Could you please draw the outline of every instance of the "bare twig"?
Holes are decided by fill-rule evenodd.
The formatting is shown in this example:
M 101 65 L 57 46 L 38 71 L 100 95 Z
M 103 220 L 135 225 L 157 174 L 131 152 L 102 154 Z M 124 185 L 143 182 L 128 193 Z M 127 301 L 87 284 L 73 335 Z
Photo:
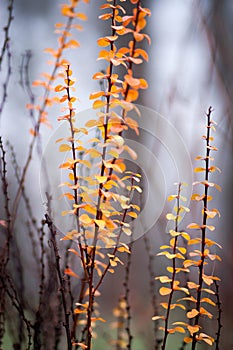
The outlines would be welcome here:
M 3 83 L 3 91 L 1 100 L 0 105 L 0 118 L 7 99 L 7 92 L 9 84 L 12 71 L 11 66 L 11 54 L 10 49 L 8 45 L 8 43 L 6 47 L 7 55 L 7 65 L 5 81 Z
M 9 31 L 10 31 L 11 24 L 14 18 L 13 15 L 13 8 L 14 0 L 9 0 L 8 3 L 8 15 L 7 22 L 4 28 L 5 35 L 4 39 L 3 44 L 0 55 L 0 71 L 1 71 L 3 59 L 4 59 L 5 53 L 7 50 L 7 49 L 10 39 Z
M 10 277 L 6 273 L 5 280 L 2 279 L 2 277 L 1 277 L 1 281 L 8 296 L 12 302 L 13 306 L 15 307 L 19 314 L 25 324 L 27 330 L 28 338 L 27 336 L 28 343 L 27 341 L 27 346 L 26 350 L 30 350 L 31 349 L 32 341 L 32 327 L 31 323 L 27 318 L 25 315 L 24 309 L 20 300 L 19 299 L 17 292 Z
M 56 234 L 57 234 L 52 222 L 48 215 L 46 213 L 45 218 L 45 222 L 48 226 L 50 230 L 51 234 L 51 241 L 53 248 L 54 253 L 56 262 L 56 269 L 59 282 L 60 286 L 60 291 L 61 295 L 65 321 L 64 321 L 63 325 L 66 331 L 67 345 L 67 350 L 72 350 L 72 345 L 70 328 L 69 321 L 70 316 L 70 312 L 68 309 L 66 297 L 66 290 L 65 281 L 61 270 L 60 261 L 61 257 L 60 259 L 59 251 L 56 240 Z
M 220 342 L 221 330 L 223 326 L 222 323 L 222 304 L 220 300 L 219 285 L 217 282 L 218 281 L 214 281 L 216 290 L 216 295 L 217 301 L 218 315 L 217 319 L 218 327 L 216 334 L 215 346 L 215 350 L 219 350 L 220 348 Z

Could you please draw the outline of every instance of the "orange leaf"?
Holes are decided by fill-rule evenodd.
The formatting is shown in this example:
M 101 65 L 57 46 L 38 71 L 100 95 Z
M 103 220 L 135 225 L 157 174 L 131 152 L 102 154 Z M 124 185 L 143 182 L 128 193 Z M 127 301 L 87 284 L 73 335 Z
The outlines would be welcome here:
M 70 40 L 70 41 L 66 43 L 66 47 L 71 47 L 76 48 L 80 46 L 79 42 L 73 39 Z
M 148 84 L 146 80 L 144 79 L 140 79 L 140 88 L 143 89 L 147 89 L 148 88 Z
M 104 107 L 106 104 L 106 102 L 101 100 L 96 100 L 93 104 L 93 109 L 98 109 Z
M 79 219 L 80 219 L 80 221 L 84 224 L 88 225 L 92 223 L 94 221 L 86 214 L 82 214 Z
M 71 150 L 71 147 L 69 145 L 65 144 L 61 144 L 59 148 L 59 151 L 62 152 L 66 152 Z
M 130 75 L 128 75 L 128 74 L 124 76 L 125 80 L 127 84 L 133 87 L 139 87 L 140 85 L 140 79 L 134 78 Z
M 91 93 L 89 99 L 92 100 L 90 99 L 95 99 L 99 97 L 104 95 L 104 92 L 102 91 L 99 91 Z
M 165 296 L 165 295 L 169 295 L 172 291 L 172 289 L 170 288 L 165 287 L 161 287 L 159 290 L 160 295 Z
M 201 172 L 205 171 L 205 168 L 201 167 L 196 167 L 194 170 L 194 172 Z
M 138 99 L 139 94 L 137 90 L 129 89 L 126 99 L 126 101 L 130 102 L 134 101 Z
M 192 229 L 200 229 L 201 227 L 201 226 L 195 223 L 192 223 L 188 225 L 187 228 Z
M 70 268 L 66 268 L 64 272 L 66 274 L 77 278 L 81 278 Z
M 192 335 L 197 332 L 199 331 L 200 326 L 198 325 L 190 326 L 192 325 L 187 325 L 187 327 L 191 335 Z
M 119 37 L 115 35 L 116 36 L 108 36 L 100 38 L 97 41 L 98 45 L 104 47 L 109 46 L 111 42 L 113 42 Z
M 199 311 L 195 309 L 190 310 L 192 311 L 187 312 L 187 317 L 189 318 L 193 318 L 199 314 Z
M 76 13 L 76 17 L 80 19 L 81 20 L 86 21 L 88 19 L 86 15 L 82 13 Z

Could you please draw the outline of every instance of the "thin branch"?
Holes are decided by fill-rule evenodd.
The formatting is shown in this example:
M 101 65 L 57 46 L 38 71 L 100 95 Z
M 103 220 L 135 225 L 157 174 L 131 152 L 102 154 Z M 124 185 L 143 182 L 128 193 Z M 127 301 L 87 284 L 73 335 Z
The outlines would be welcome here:
M 218 327 L 216 334 L 215 346 L 215 350 L 220 350 L 220 342 L 221 330 L 223 326 L 222 323 L 222 304 L 220 300 L 219 286 L 217 282 L 218 281 L 214 281 L 216 290 L 217 305 L 218 311 L 218 315 L 217 319 Z
M 31 323 L 27 318 L 25 315 L 23 306 L 22 305 L 17 294 L 17 292 L 14 286 L 10 277 L 6 273 L 5 280 L 2 279 L 2 277 L 1 277 L 1 281 L 8 296 L 12 302 L 13 306 L 15 307 L 19 314 L 25 324 L 27 330 L 28 338 L 27 336 L 28 341 L 26 350 L 30 350 L 31 349 L 32 341 L 32 333 L 31 331 L 32 327 Z M 7 284 L 8 282 L 8 286 Z
M 60 286 L 59 290 L 61 294 L 62 299 L 62 303 L 64 314 L 65 321 L 63 325 L 66 331 L 67 346 L 67 350 L 72 350 L 72 345 L 70 327 L 69 323 L 70 313 L 68 309 L 66 298 L 66 290 L 65 281 L 61 270 L 60 261 L 61 258 L 59 254 L 59 250 L 57 245 L 56 238 L 57 233 L 49 216 L 46 213 L 45 218 L 45 222 L 48 226 L 50 230 L 51 234 L 51 241 L 53 248 L 54 253 L 56 262 L 56 269 L 59 282 Z
M 123 285 L 125 290 L 124 299 L 126 303 L 126 309 L 127 315 L 126 322 L 126 326 L 125 328 L 128 339 L 127 345 L 127 349 L 130 350 L 132 349 L 132 343 L 133 337 L 131 331 L 131 309 L 129 299 L 130 290 L 129 281 L 130 272 L 131 264 L 131 254 L 127 254 L 127 261 L 125 271 L 125 279 Z M 132 242 L 130 245 L 130 250 L 132 253 Z
M 9 4 L 7 10 L 8 8 L 8 16 L 6 26 L 2 29 L 4 29 L 5 35 L 4 39 L 3 44 L 0 55 L 0 71 L 1 71 L 3 59 L 4 59 L 5 53 L 7 50 L 8 45 L 10 40 L 10 37 L 9 33 L 12 22 L 14 18 L 13 15 L 13 8 L 14 0 L 9 0 Z
M 7 99 L 7 93 L 9 84 L 12 71 L 11 64 L 11 54 L 10 49 L 8 45 L 8 43 L 6 47 L 7 55 L 7 65 L 5 81 L 3 83 L 3 91 L 1 100 L 0 105 L 0 118 Z
M 148 237 L 147 238 L 147 234 L 145 234 L 144 237 L 145 248 L 148 256 L 148 261 L 149 281 L 149 289 L 151 300 L 152 309 L 153 315 L 157 315 L 158 313 L 157 305 L 156 301 L 155 284 L 155 277 L 154 279 L 155 274 L 153 266 L 154 266 L 154 256 L 151 251 L 151 244 Z M 160 341 L 157 337 L 158 330 L 158 326 L 156 322 L 154 322 L 153 326 L 154 346 L 154 350 L 158 350 L 159 348 Z

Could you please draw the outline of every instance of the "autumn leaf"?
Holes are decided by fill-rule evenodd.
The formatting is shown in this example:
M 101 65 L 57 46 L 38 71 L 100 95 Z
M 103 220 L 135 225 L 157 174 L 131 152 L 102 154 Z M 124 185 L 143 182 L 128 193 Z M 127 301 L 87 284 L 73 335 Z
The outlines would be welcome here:
M 195 309 L 190 310 L 192 311 L 187 312 L 187 316 L 188 318 L 192 318 L 196 317 L 199 313 L 199 311 Z
M 71 147 L 69 145 L 65 144 L 61 144 L 59 148 L 59 151 L 62 152 L 66 152 L 71 150 Z
M 172 291 L 172 289 L 170 288 L 165 287 L 161 287 L 159 290 L 160 295 L 165 296 L 165 295 L 169 295 Z

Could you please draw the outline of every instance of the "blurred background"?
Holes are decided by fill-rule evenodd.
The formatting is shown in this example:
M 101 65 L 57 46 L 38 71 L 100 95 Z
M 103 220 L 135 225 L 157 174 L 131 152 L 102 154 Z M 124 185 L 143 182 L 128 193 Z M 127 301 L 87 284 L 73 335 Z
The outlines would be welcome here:
M 223 305 L 223 324 L 221 350 L 233 349 L 232 325 L 233 321 L 233 304 L 232 300 L 233 286 L 232 274 L 233 270 L 232 199 L 233 168 L 232 149 L 233 123 L 233 2 L 228 0 L 172 0 L 145 0 L 142 5 L 151 9 L 152 15 L 148 20 L 146 31 L 151 37 L 152 42 L 150 48 L 146 43 L 142 44 L 149 54 L 149 62 L 138 67 L 137 76 L 144 76 L 150 87 L 141 93 L 138 103 L 159 113 L 175 127 L 188 150 L 194 166 L 198 166 L 195 157 L 204 152 L 204 144 L 200 137 L 205 134 L 206 112 L 211 105 L 214 109 L 213 118 L 217 123 L 217 130 L 214 143 L 219 150 L 215 155 L 214 164 L 221 169 L 221 173 L 214 172 L 211 179 L 222 187 L 222 191 L 214 194 L 214 206 L 220 210 L 221 218 L 214 221 L 216 227 L 213 237 L 223 248 L 221 252 L 222 263 L 216 263 L 213 273 L 222 278 L 220 294 Z M 19 164 L 24 164 L 30 136 L 31 121 L 25 107 L 28 102 L 28 97 L 21 85 L 22 60 L 29 51 L 31 56 L 29 67 L 30 81 L 36 80 L 42 72 L 50 72 L 50 67 L 45 62 L 51 58 L 43 50 L 49 47 L 56 48 L 56 36 L 54 32 L 54 24 L 61 21 L 58 5 L 63 2 L 18 0 L 14 4 L 13 14 L 14 18 L 10 31 L 10 47 L 12 72 L 6 102 L 0 116 L 0 127 L 3 138 L 10 141 L 14 146 Z M 80 112 L 91 107 L 89 93 L 98 90 L 98 83 L 91 79 L 94 73 L 105 68 L 104 61 L 95 61 L 98 54 L 97 38 L 108 34 L 106 22 L 98 20 L 99 7 L 103 2 L 99 0 L 92 0 L 89 5 L 80 4 L 80 12 L 84 12 L 88 17 L 88 21 L 83 24 L 84 30 L 76 34 L 81 46 L 78 50 L 67 51 L 67 56 L 71 62 L 73 73 L 77 80 L 77 95 L 80 101 L 77 107 Z M 132 332 L 136 349 L 153 349 L 153 322 L 149 320 L 153 315 L 149 293 L 148 252 L 145 248 L 145 239 L 142 237 L 136 241 L 133 247 L 130 282 L 131 288 L 130 298 L 132 305 Z M 122 291 L 122 280 L 124 276 L 124 269 L 120 267 L 117 275 L 108 277 L 102 291 L 99 302 L 103 310 L 103 317 L 113 321 L 112 311 Z M 35 152 L 27 179 L 31 202 L 35 205 L 37 218 L 42 218 L 44 214 L 44 204 L 41 198 L 39 174 L 41 153 Z M 146 235 L 149 241 L 150 253 L 155 256 L 160 247 L 168 238 L 162 234 L 166 231 L 165 215 L 168 210 L 166 203 L 160 217 Z M 58 126 L 57 119 L 59 108 L 55 107 L 49 110 L 49 119 L 52 129 L 42 126 L 41 135 L 42 151 Z M 3 38 L 8 1 L 4 0 L 0 3 L 1 43 Z M 110 330 L 105 330 L 93 349 L 109 349 L 107 343 Z M 171 184 L 176 180 L 174 175 L 169 179 L 165 176 L 166 196 L 175 192 L 176 188 Z M 164 269 L 162 257 L 155 257 L 153 266 L 156 274 L 163 274 Z M 22 208 L 22 217 L 17 226 L 19 245 L 26 237 L 20 226 L 24 220 Z M 30 251 L 25 244 L 22 263 L 30 266 Z M 7 69 L 4 61 L 1 70 L 1 97 L 3 93 L 3 85 Z M 33 298 L 33 281 L 27 289 L 28 298 Z M 39 98 L 41 89 L 35 88 L 34 93 Z M 14 192 L 14 178 L 12 174 L 11 191 Z M 189 216 L 186 224 L 193 221 Z M 24 278 L 27 286 L 27 274 Z M 156 147 L 151 152 L 157 153 Z

